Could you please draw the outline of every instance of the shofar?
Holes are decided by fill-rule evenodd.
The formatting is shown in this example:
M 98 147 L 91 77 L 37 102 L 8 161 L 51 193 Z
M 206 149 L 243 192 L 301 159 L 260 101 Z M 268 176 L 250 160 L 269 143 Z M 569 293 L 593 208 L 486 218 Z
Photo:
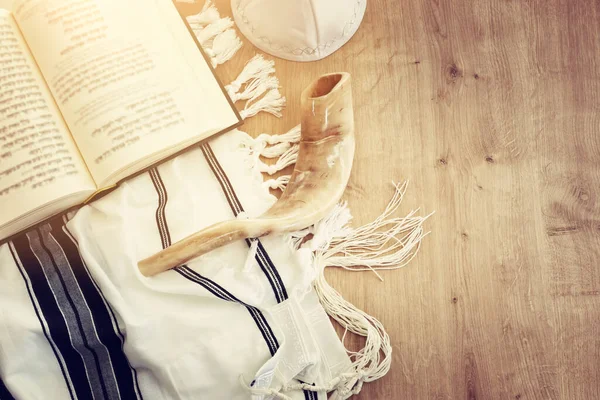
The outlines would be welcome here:
M 240 239 L 255 238 L 270 234 L 297 231 L 311 226 L 329 213 L 340 199 L 348 182 L 352 166 L 355 147 L 354 126 L 350 75 L 346 73 L 334 73 L 321 76 L 302 92 L 301 99 L 301 137 L 297 162 L 286 189 L 278 201 L 266 212 L 257 218 L 241 220 L 235 219 L 215 224 L 187 237 L 154 255 L 139 262 L 138 267 L 143 275 L 151 276 L 183 264 L 214 249 Z

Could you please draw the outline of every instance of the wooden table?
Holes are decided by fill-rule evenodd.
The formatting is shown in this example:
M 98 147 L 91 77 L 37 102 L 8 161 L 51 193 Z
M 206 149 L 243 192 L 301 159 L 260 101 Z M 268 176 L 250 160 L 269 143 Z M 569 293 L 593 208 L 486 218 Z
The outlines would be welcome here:
M 392 338 L 394 352 L 392 368 L 387 377 L 365 386 L 359 399 L 600 399 L 600 3 L 596 1 L 554 0 L 509 1 L 503 0 L 419 0 L 403 1 L 369 0 L 365 20 L 354 38 L 336 54 L 315 63 L 295 63 L 276 59 L 276 70 L 289 104 L 281 120 L 266 115 L 250 119 L 242 128 L 251 134 L 283 132 L 299 122 L 299 96 L 303 88 L 319 74 L 341 70 L 353 74 L 357 145 L 354 168 L 346 195 L 357 224 L 369 222 L 383 210 L 394 190 L 389 182 L 409 179 L 410 185 L 400 214 L 421 206 L 422 213 L 437 212 L 425 226 L 431 231 L 414 261 L 404 269 L 383 273 L 383 284 L 371 273 L 328 272 L 329 281 L 350 301 L 381 320 Z M 234 59 L 218 69 L 218 75 L 228 83 L 257 50 L 248 41 Z M 216 0 L 220 13 L 231 15 L 229 0 Z

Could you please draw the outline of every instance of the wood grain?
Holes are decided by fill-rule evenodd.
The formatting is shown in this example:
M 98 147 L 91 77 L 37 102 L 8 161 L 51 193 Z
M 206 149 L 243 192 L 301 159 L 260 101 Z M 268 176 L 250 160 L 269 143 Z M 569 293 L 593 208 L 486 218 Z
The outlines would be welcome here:
M 409 179 L 411 183 L 401 213 L 420 206 L 424 212 L 437 211 L 426 226 L 432 231 L 414 262 L 402 270 L 384 273 L 385 282 L 379 282 L 373 274 L 330 271 L 327 278 L 351 302 L 380 319 L 389 331 L 394 347 L 393 367 L 385 379 L 366 385 L 357 399 L 600 399 L 600 2 L 577 0 L 453 0 L 422 0 L 404 1 L 369 0 L 363 26 L 346 46 L 325 60 L 302 64 L 276 59 L 276 69 L 289 104 L 282 120 L 263 115 L 249 120 L 242 128 L 252 134 L 284 132 L 300 121 L 300 92 L 318 74 L 347 70 L 353 77 L 357 148 L 354 167 L 346 195 L 357 224 L 369 222 L 382 211 L 393 191 L 390 181 Z M 232 61 L 218 68 L 218 75 L 228 83 L 256 51 L 248 41 Z M 229 0 L 215 1 L 222 14 L 231 15 Z

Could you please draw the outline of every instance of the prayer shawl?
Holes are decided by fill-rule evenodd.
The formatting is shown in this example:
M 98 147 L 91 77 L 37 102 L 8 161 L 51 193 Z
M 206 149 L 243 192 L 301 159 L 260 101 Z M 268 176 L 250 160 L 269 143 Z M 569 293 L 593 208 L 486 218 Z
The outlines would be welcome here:
M 326 265 L 348 268 L 396 268 L 404 265 L 415 255 L 423 234 L 423 217 L 388 218 L 399 205 L 406 186 L 399 185 L 387 211 L 370 225 L 353 229 L 348 226 L 351 216 L 343 204 L 327 218 L 301 233 L 235 242 L 151 279 L 140 275 L 136 262 L 209 225 L 232 217 L 243 218 L 260 215 L 276 201 L 267 188 L 285 188 L 286 176 L 264 182 L 261 172 L 273 173 L 295 161 L 299 128 L 295 128 L 283 136 L 261 135 L 255 139 L 237 130 L 220 136 L 121 185 L 117 190 L 70 215 L 60 215 L 0 246 L 0 399 L 306 399 L 347 398 L 360 391 L 362 384 L 379 378 L 388 371 L 392 357 L 389 338 L 379 322 L 343 300 L 326 282 L 322 273 Z M 262 111 L 278 114 L 283 102 L 274 86 L 273 63 L 255 56 L 227 89 L 235 100 L 247 100 L 243 113 L 246 118 Z M 210 2 L 196 18 L 195 34 L 206 33 L 204 43 L 216 66 L 234 55 L 239 38 L 227 38 L 228 45 L 214 50 L 226 28 L 209 35 L 205 30 L 222 20 Z M 352 332 L 366 337 L 365 347 L 357 353 L 347 352 L 336 334 L 327 313 Z M 271 167 L 260 160 L 260 156 L 279 158 Z

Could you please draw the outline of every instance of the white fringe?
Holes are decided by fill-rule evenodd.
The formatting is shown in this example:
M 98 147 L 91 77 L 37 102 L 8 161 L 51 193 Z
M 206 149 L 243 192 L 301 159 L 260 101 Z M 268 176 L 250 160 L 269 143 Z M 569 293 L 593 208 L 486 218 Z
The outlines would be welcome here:
M 242 100 L 248 100 L 251 102 L 255 100 L 262 95 L 268 90 L 279 88 L 279 81 L 277 77 L 273 76 L 262 76 L 255 78 L 251 79 L 245 86 L 244 90 L 240 92 L 236 92 L 232 90 L 229 90 L 227 86 L 226 88 L 233 102 L 236 102 Z
M 283 142 L 272 146 L 260 146 L 263 148 L 260 152 L 260 156 L 267 158 L 274 158 L 279 157 L 285 153 L 289 149 L 292 147 L 292 144 L 287 142 Z
M 270 189 L 285 191 L 286 187 L 289 182 L 291 175 L 283 175 L 274 179 L 270 179 L 262 183 L 265 188 Z
M 208 47 L 212 48 L 212 43 L 214 38 L 221 33 L 233 27 L 234 23 L 230 17 L 224 17 L 226 18 L 221 18 L 213 22 L 201 29 L 193 29 L 196 36 L 203 48 Z
M 241 148 L 248 153 L 249 168 L 257 168 L 259 172 L 265 172 L 272 175 L 284 168 L 295 163 L 297 160 L 299 147 L 296 143 L 300 141 L 300 124 L 286 133 L 279 135 L 274 135 L 262 134 L 255 138 L 249 138 L 242 144 Z M 289 180 L 289 176 L 277 178 L 280 180 L 271 179 L 264 182 L 265 187 L 275 189 L 280 189 L 283 191 Z M 270 165 L 263 162 L 259 157 L 272 158 L 280 157 L 274 165 Z
M 377 269 L 395 269 L 405 266 L 418 252 L 421 240 L 428 234 L 423 231 L 423 224 L 429 216 L 421 217 L 415 216 L 416 211 L 412 211 L 405 217 L 391 217 L 398 208 L 407 188 L 407 182 L 395 185 L 395 192 L 390 202 L 382 214 L 372 222 L 358 228 L 352 228 L 348 225 L 352 218 L 346 204 L 338 205 L 329 216 L 308 229 L 289 235 L 288 240 L 294 248 L 310 249 L 314 253 L 313 265 L 317 270 L 317 276 L 313 285 L 326 312 L 348 331 L 366 338 L 365 347 L 357 352 L 348 351 L 352 361 L 352 370 L 331 381 L 328 390 L 336 390 L 329 399 L 345 399 L 361 391 L 363 382 L 371 382 L 384 376 L 390 369 L 392 348 L 389 337 L 381 323 L 344 299 L 325 279 L 324 270 L 326 266 L 339 267 L 353 271 L 371 270 L 377 274 Z M 312 239 L 302 244 L 308 234 L 313 234 Z
M 299 152 L 299 145 L 293 142 L 300 141 L 300 126 L 298 125 L 285 134 L 279 135 L 272 135 L 262 134 L 255 138 L 247 137 L 241 144 L 240 149 L 247 154 L 247 168 L 256 168 L 259 172 L 263 172 L 272 175 L 292 164 L 296 163 Z M 285 175 L 274 179 L 270 179 L 263 182 L 264 187 L 274 189 L 279 189 L 283 191 L 289 181 L 290 175 Z M 268 165 L 260 159 L 261 157 L 268 158 L 278 158 L 275 164 Z M 268 143 L 273 145 L 268 146 Z
M 414 215 L 419 211 L 414 209 L 405 217 L 389 218 L 396 211 L 401 203 L 407 188 L 408 182 L 400 184 L 394 184 L 396 190 L 390 202 L 382 214 L 372 222 L 359 228 L 351 229 L 346 226 L 329 236 L 326 240 L 322 240 L 323 244 L 313 244 L 312 248 L 323 248 L 324 243 L 327 243 L 327 249 L 322 251 L 322 255 L 327 261 L 327 266 L 339 267 L 352 271 L 361 271 L 370 270 L 377 274 L 375 270 L 388 270 L 401 268 L 409 263 L 418 252 L 421 241 L 429 233 L 423 231 L 423 224 L 432 214 L 423 217 Z M 331 214 L 335 218 L 336 210 Z M 327 225 L 327 220 L 322 222 Z M 342 217 L 342 221 L 348 217 Z
M 205 52 L 211 59 L 211 63 L 214 68 L 232 58 L 241 47 L 242 43 L 234 29 L 231 29 L 233 22 L 230 17 L 222 18 L 211 0 L 206 0 L 202 9 L 198 14 L 186 17 L 189 24 Z
M 347 351 L 353 360 L 351 370 L 337 386 L 331 389 L 336 390 L 329 399 L 346 399 L 354 394 L 358 394 L 361 390 L 364 382 L 372 382 L 386 375 L 390 368 L 392 359 L 392 347 L 389 336 L 382 325 L 378 320 L 359 309 L 347 301 L 334 289 L 326 282 L 322 268 L 314 283 L 315 290 L 326 312 L 348 331 L 366 338 L 365 347 L 357 352 Z
M 280 143 L 296 143 L 300 141 L 301 137 L 301 125 L 299 124 L 294 127 L 284 134 L 272 135 L 264 133 L 260 134 L 255 140 L 257 141 L 261 141 L 269 145 L 274 145 Z
M 214 69 L 218 65 L 223 64 L 232 58 L 242 46 L 242 43 L 234 29 L 228 29 L 214 37 L 212 45 L 212 52 L 211 61 Z
M 189 16 L 186 19 L 193 31 L 200 30 L 205 26 L 209 24 L 214 22 L 220 18 L 220 14 L 212 2 L 212 0 L 206 0 L 202 9 L 198 14 Z
M 225 87 L 232 100 L 243 85 L 252 81 L 253 80 L 257 80 L 266 79 L 267 77 L 275 72 L 274 61 L 270 60 L 266 61 L 262 55 L 258 54 L 248 61 L 241 72 L 235 80 Z
M 266 164 L 259 159 L 257 161 L 257 165 L 260 172 L 264 172 L 270 175 L 272 175 L 293 164 L 296 162 L 298 155 L 299 145 L 294 145 L 284 152 L 278 159 L 275 164 L 270 165 Z
M 238 93 L 238 100 L 248 100 L 249 102 L 253 102 L 266 92 L 269 90 L 276 89 L 280 87 L 278 78 L 274 76 L 268 76 L 254 79 L 247 84 L 244 90 L 240 93 Z
M 267 112 L 277 117 L 281 117 L 281 111 L 285 105 L 285 97 L 283 97 L 277 88 L 270 90 L 261 98 L 253 102 L 247 102 L 245 108 L 239 112 L 243 119 L 251 117 L 261 112 Z
M 279 135 L 260 134 L 257 138 L 249 138 L 242 143 L 242 147 L 248 151 L 250 155 L 254 156 L 253 161 L 253 165 L 255 165 L 258 157 L 273 158 L 281 156 L 286 151 L 291 148 L 293 144 L 300 141 L 300 124 L 286 133 Z

